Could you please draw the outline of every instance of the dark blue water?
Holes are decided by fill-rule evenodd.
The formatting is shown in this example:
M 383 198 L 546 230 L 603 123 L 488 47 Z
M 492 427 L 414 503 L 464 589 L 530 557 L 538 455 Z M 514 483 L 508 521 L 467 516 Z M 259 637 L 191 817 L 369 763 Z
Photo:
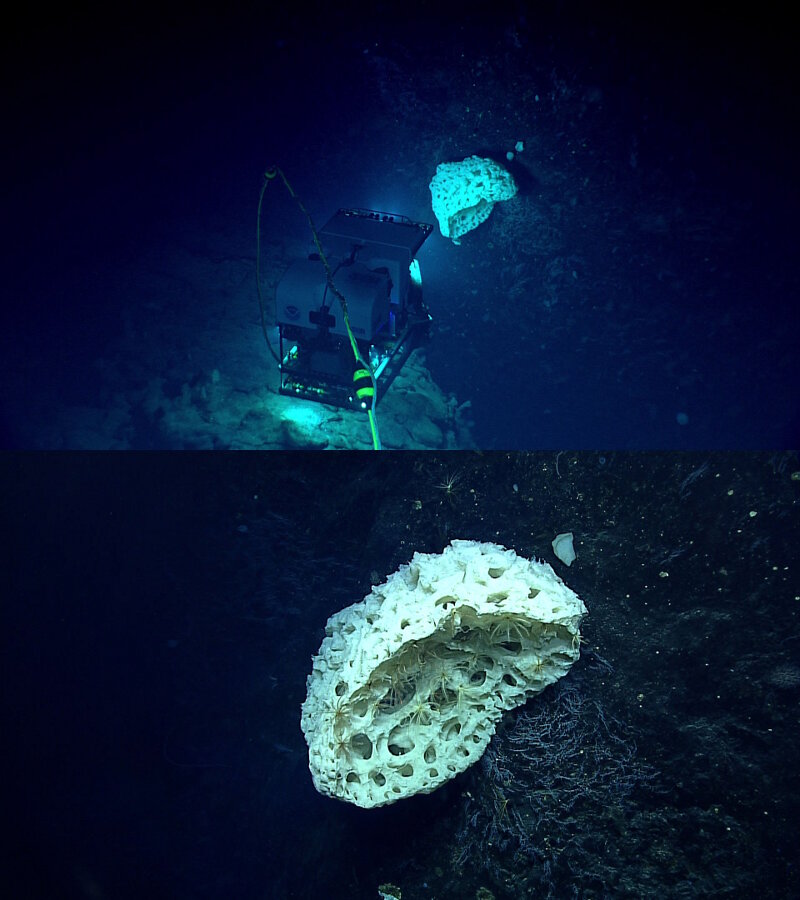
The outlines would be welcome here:
M 797 224 L 797 127 L 788 30 L 776 15 L 713 14 L 671 4 L 643 9 L 565 2 L 453 11 L 388 4 L 344 12 L 312 4 L 295 13 L 250 9 L 211 14 L 164 9 L 111 20 L 101 11 L 31 21 L 10 39 L 3 61 L 6 90 L 5 280 L 2 340 L 2 436 L 6 447 L 109 447 L 258 446 L 252 421 L 278 378 L 261 336 L 255 290 L 255 209 L 266 166 L 280 165 L 320 226 L 341 205 L 386 209 L 433 223 L 428 184 L 439 163 L 485 154 L 509 166 L 520 192 L 456 247 L 436 231 L 420 252 L 426 299 L 435 322 L 425 360 L 436 385 L 472 410 L 471 440 L 481 447 L 768 447 L 793 445 L 798 437 Z M 305 220 L 278 183 L 267 192 L 263 221 L 267 306 L 282 270 L 312 246 Z M 507 162 L 518 140 L 525 149 Z
M 0 879 L 4 896 L 142 898 L 377 898 L 380 883 L 401 886 L 404 900 L 474 897 L 481 886 L 503 900 L 527 896 L 798 897 L 798 702 L 800 698 L 800 640 L 797 629 L 798 455 L 715 453 L 372 454 L 20 454 L 0 458 L 0 497 L 4 523 L 2 632 L 5 842 Z M 547 561 L 587 605 L 580 659 L 559 683 L 507 715 L 481 761 L 433 793 L 367 811 L 315 792 L 299 718 L 310 667 L 330 615 L 361 599 L 416 552 L 439 553 L 455 537 L 495 542 Z M 550 541 L 570 529 L 578 557 L 568 569 L 554 557 Z

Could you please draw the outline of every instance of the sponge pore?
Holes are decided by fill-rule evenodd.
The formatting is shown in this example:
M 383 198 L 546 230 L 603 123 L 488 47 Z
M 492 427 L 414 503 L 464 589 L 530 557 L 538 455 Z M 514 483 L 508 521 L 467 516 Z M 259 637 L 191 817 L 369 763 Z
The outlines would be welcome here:
M 429 793 L 477 761 L 485 750 L 504 711 L 521 704 L 567 673 L 579 655 L 580 623 L 587 610 L 578 596 L 563 583 L 548 564 L 523 558 L 497 544 L 456 540 L 440 554 L 417 554 L 363 600 L 332 616 L 308 681 L 301 723 L 309 748 L 309 765 L 316 790 L 366 808 L 388 804 L 417 793 Z
M 475 228 L 488 218 L 496 202 L 512 198 L 517 192 L 517 186 L 511 174 L 492 159 L 472 156 L 460 162 L 440 163 L 430 184 L 433 211 L 438 221 L 442 235 L 451 238 L 457 245 L 465 233 Z

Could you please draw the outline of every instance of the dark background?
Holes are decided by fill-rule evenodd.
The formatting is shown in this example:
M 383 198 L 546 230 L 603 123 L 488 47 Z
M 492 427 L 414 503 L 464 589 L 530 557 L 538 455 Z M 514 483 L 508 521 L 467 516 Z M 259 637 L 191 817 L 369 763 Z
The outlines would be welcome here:
M 404 899 L 473 897 L 481 885 L 503 899 L 526 894 L 598 896 L 797 896 L 799 638 L 798 633 L 798 459 L 796 454 L 596 454 L 80 454 L 6 455 L 0 458 L 0 499 L 3 512 L 3 865 L 6 896 L 311 898 L 320 896 L 374 899 L 384 881 L 402 886 Z M 581 659 L 565 679 L 590 708 L 617 722 L 646 777 L 628 797 L 571 812 L 572 841 L 583 847 L 579 866 L 564 847 L 538 844 L 537 863 L 487 839 L 475 806 L 491 809 L 493 783 L 480 763 L 436 792 L 368 812 L 318 795 L 311 782 L 299 720 L 307 676 L 329 615 L 358 600 L 415 552 L 439 552 L 454 537 L 498 542 L 551 563 L 588 606 Z M 569 569 L 553 558 L 550 543 L 557 532 L 574 531 L 577 559 Z M 509 753 L 510 711 L 487 753 Z M 542 779 L 520 763 L 515 770 L 517 788 Z M 525 707 L 534 714 L 552 702 L 550 690 Z M 563 825 L 562 810 L 550 810 L 551 834 Z M 537 764 L 549 773 L 557 762 L 545 754 Z M 561 762 L 558 771 L 567 781 L 577 775 Z M 466 843 L 472 848 L 465 863 L 455 864 Z

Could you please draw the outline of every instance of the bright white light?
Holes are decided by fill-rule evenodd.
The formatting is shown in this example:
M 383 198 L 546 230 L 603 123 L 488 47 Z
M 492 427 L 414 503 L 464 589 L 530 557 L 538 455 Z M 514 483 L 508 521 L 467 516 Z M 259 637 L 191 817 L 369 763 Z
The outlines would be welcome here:
M 283 417 L 295 423 L 299 428 L 310 431 L 320 426 L 322 420 L 318 411 L 311 405 L 306 405 L 295 401 L 289 408 L 284 411 Z

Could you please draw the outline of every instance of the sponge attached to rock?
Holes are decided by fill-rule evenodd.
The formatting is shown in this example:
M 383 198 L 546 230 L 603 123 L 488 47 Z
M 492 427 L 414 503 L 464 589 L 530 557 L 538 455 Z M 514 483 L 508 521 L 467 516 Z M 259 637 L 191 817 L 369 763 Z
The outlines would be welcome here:
M 302 708 L 302 726 L 309 748 L 309 765 L 316 790 L 366 808 L 388 804 L 417 793 L 429 793 L 477 761 L 485 750 L 504 711 L 521 704 L 567 673 L 579 654 L 581 620 L 587 610 L 578 596 L 562 582 L 547 563 L 525 559 L 497 544 L 456 540 L 440 554 L 417 554 L 363 600 L 332 616 L 307 684 L 307 698 Z
M 442 235 L 451 238 L 457 245 L 465 233 L 475 228 L 488 218 L 496 202 L 512 198 L 517 192 L 517 186 L 511 174 L 492 159 L 471 156 L 460 162 L 440 163 L 430 184 L 433 211 L 438 221 Z

